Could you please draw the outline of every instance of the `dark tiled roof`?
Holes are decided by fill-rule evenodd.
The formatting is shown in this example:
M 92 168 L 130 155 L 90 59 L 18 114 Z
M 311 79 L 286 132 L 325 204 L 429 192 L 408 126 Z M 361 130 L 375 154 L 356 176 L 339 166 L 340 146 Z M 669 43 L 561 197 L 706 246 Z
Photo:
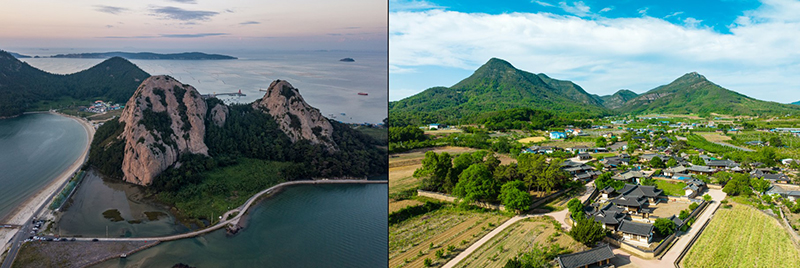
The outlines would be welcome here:
M 622 191 L 621 190 L 622 195 L 629 197 L 638 197 L 655 198 L 659 196 L 663 195 L 663 190 L 659 189 L 654 186 L 646 186 L 640 185 L 626 184 Z
M 615 192 L 615 188 L 611 187 L 612 186 L 607 186 L 607 187 L 601 190 L 601 192 L 610 194 Z
M 591 249 L 586 251 L 575 253 L 570 254 L 560 255 L 556 258 L 561 268 L 574 268 L 581 267 L 597 263 L 603 261 L 611 259 L 615 257 L 615 255 L 609 246 L 606 243 L 606 245 Z
M 707 166 L 716 167 L 734 167 L 739 165 L 735 162 L 730 160 L 710 160 L 706 162 Z
M 702 172 L 706 172 L 706 173 L 710 172 L 714 172 L 715 170 L 707 166 L 695 165 L 688 168 L 689 171 Z
M 654 226 L 651 224 L 641 223 L 625 220 L 621 224 L 618 229 L 620 232 L 638 235 L 645 236 L 651 236 Z
M 672 215 L 669 219 L 675 223 L 677 227 L 678 226 L 679 226 L 684 223 L 683 222 L 678 216 Z
M 615 205 L 631 207 L 641 207 L 646 201 L 644 198 L 640 197 L 629 197 L 621 196 L 611 200 L 611 202 L 615 204 Z

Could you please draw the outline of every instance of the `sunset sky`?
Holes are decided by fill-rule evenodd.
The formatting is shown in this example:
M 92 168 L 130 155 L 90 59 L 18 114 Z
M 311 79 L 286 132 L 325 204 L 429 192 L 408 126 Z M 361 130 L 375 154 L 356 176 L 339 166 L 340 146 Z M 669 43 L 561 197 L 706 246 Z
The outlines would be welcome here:
M 797 78 L 800 62 L 800 0 L 719 0 L 697 1 L 622 0 L 616 1 L 590 0 L 509 0 L 505 1 L 451 0 L 389 0 L 390 72 L 390 100 L 399 100 L 434 86 L 450 86 L 467 77 L 477 68 L 493 57 L 505 59 L 519 69 L 577 83 L 591 94 L 608 95 L 625 88 L 640 93 L 668 83 L 686 73 L 696 71 L 716 84 L 758 99 L 786 103 L 800 100 L 800 82 Z
M 387 15 L 388 5 L 387 1 L 363 0 L 314 1 L 308 0 L 284 1 L 265 0 L 241 0 L 221 1 L 199 0 L 124 1 L 76 0 L 67 1 L 55 0 L 28 0 L 24 1 L 3 1 L 0 11 L 0 49 L 62 47 L 121 49 L 148 49 L 161 51 L 216 48 L 237 49 L 327 49 L 356 50 L 387 50 Z

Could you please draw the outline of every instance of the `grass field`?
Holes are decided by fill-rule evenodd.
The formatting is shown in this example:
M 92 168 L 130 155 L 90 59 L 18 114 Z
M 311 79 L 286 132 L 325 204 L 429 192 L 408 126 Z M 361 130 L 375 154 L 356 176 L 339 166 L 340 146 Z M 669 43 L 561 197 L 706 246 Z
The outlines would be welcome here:
M 527 138 L 519 139 L 518 142 L 525 144 L 532 142 L 541 142 L 546 140 L 546 138 L 544 137 L 529 137 Z
M 724 135 L 720 133 L 712 132 L 697 132 L 694 134 L 697 134 L 703 137 L 707 140 L 711 142 L 723 142 L 731 140 L 731 137 Z
M 510 217 L 494 212 L 468 211 L 449 206 L 438 210 L 412 218 L 389 227 L 389 267 L 423 267 L 424 260 L 429 257 L 433 262 L 433 267 L 440 267 L 493 229 L 500 225 Z M 437 258 L 435 252 L 439 250 L 445 251 L 442 258 Z M 447 250 L 451 245 L 453 250 Z
M 686 184 L 682 182 L 675 182 L 677 183 L 670 182 L 663 180 L 655 179 L 656 184 L 658 188 L 663 190 L 666 195 L 673 196 L 681 196 L 685 195 L 685 190 L 682 188 L 686 187 Z
M 404 199 L 406 200 L 394 201 L 390 201 L 389 206 L 389 211 L 390 215 L 391 213 L 407 207 L 410 206 L 415 206 L 423 204 L 423 202 L 413 199 Z
M 608 152 L 606 153 L 590 153 L 591 156 L 597 159 L 610 157 L 618 154 L 612 152 Z
M 578 252 L 588 249 L 558 228 L 556 230 L 555 225 L 561 225 L 550 217 L 544 216 L 540 216 L 519 221 L 508 227 L 474 252 L 457 265 L 455 267 L 476 267 L 499 268 L 504 266 L 509 259 L 511 259 L 521 252 L 526 252 L 532 250 L 535 244 L 546 245 L 557 244 L 574 252 Z
M 683 266 L 688 268 L 697 267 L 800 267 L 800 251 L 792 242 L 787 232 L 781 227 L 777 221 L 752 207 L 733 203 L 733 207 L 728 209 L 720 208 L 705 230 L 683 260 Z

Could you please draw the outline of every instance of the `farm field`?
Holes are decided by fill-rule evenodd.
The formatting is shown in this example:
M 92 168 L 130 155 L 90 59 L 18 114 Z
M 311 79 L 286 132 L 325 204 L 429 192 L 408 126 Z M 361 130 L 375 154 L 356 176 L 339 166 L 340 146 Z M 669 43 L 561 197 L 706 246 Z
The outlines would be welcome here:
M 731 140 L 731 137 L 719 133 L 713 132 L 698 132 L 694 134 L 697 134 L 701 136 L 707 140 L 711 142 L 723 142 Z
M 682 182 L 675 182 L 677 183 L 670 182 L 663 180 L 655 179 L 656 184 L 658 188 L 663 190 L 666 195 L 673 196 L 681 196 L 685 195 L 685 190 L 682 188 L 686 187 L 686 184 Z
M 464 210 L 448 206 L 441 209 L 409 219 L 389 227 L 389 267 L 423 267 L 423 261 L 427 258 L 432 259 L 432 267 L 440 267 L 493 229 L 505 222 L 509 217 L 499 213 Z M 439 250 L 444 251 L 443 258 L 437 258 L 435 252 Z M 449 251 L 448 246 L 453 246 L 455 250 Z
M 776 220 L 749 206 L 732 203 L 733 207 L 728 209 L 720 208 L 705 230 L 683 260 L 683 266 L 688 268 L 697 267 L 800 267 L 800 251 L 792 242 L 789 236 Z
M 423 204 L 423 202 L 413 199 L 404 199 L 406 200 L 394 201 L 390 202 L 389 205 L 389 211 L 390 215 L 393 212 L 400 210 L 409 206 L 415 206 Z
M 573 252 L 578 252 L 586 250 L 587 248 L 562 231 L 559 223 L 552 218 L 547 216 L 540 216 L 519 221 L 508 227 L 481 247 L 455 266 L 456 267 L 503 267 L 509 259 L 511 259 L 521 252 L 526 252 L 532 250 L 535 244 L 550 246 L 549 245 L 556 244 Z M 555 229 L 557 224 L 560 229 Z
M 546 138 L 544 137 L 529 137 L 527 138 L 519 139 L 518 142 L 525 144 L 532 142 L 541 142 L 546 140 Z

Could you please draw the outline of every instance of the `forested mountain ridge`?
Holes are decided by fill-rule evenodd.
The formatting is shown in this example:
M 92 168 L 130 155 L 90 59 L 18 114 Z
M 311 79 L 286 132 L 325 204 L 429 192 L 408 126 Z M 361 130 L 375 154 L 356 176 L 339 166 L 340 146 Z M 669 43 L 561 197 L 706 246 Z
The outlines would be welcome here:
M 717 113 L 731 115 L 759 115 L 766 114 L 773 115 L 777 114 L 796 113 L 800 112 L 800 107 L 775 102 L 763 101 L 755 99 L 731 90 L 726 89 L 710 81 L 706 77 L 695 72 L 690 72 L 668 84 L 660 86 L 641 94 L 627 102 L 615 111 L 623 113 L 641 114 L 646 113 L 674 113 L 681 114 L 696 113 L 700 114 Z
M 126 102 L 132 95 L 140 83 L 150 76 L 131 62 L 121 58 L 110 58 L 86 70 L 71 74 L 63 75 L 47 73 L 19 60 L 9 53 L 4 51 L 0 51 L 0 96 L 0 117 L 19 115 L 33 104 L 39 101 L 52 101 L 67 97 L 81 100 L 100 99 L 116 102 Z
M 618 91 L 611 95 L 602 96 L 598 97 L 602 100 L 603 106 L 610 109 L 616 109 L 621 107 L 630 100 L 638 97 L 638 94 L 632 91 L 625 89 L 623 89 Z
M 412 117 L 411 121 L 424 121 L 433 120 L 437 121 L 458 120 L 469 122 L 475 117 L 483 113 L 517 108 L 534 107 L 541 110 L 570 114 L 574 117 L 591 117 L 610 114 L 610 110 L 602 106 L 602 102 L 598 97 L 588 94 L 579 86 L 569 81 L 557 80 L 542 74 L 535 74 L 517 69 L 506 61 L 496 58 L 492 58 L 467 78 L 450 87 L 434 87 L 400 101 L 390 102 L 390 121 L 392 116 L 405 117 Z

